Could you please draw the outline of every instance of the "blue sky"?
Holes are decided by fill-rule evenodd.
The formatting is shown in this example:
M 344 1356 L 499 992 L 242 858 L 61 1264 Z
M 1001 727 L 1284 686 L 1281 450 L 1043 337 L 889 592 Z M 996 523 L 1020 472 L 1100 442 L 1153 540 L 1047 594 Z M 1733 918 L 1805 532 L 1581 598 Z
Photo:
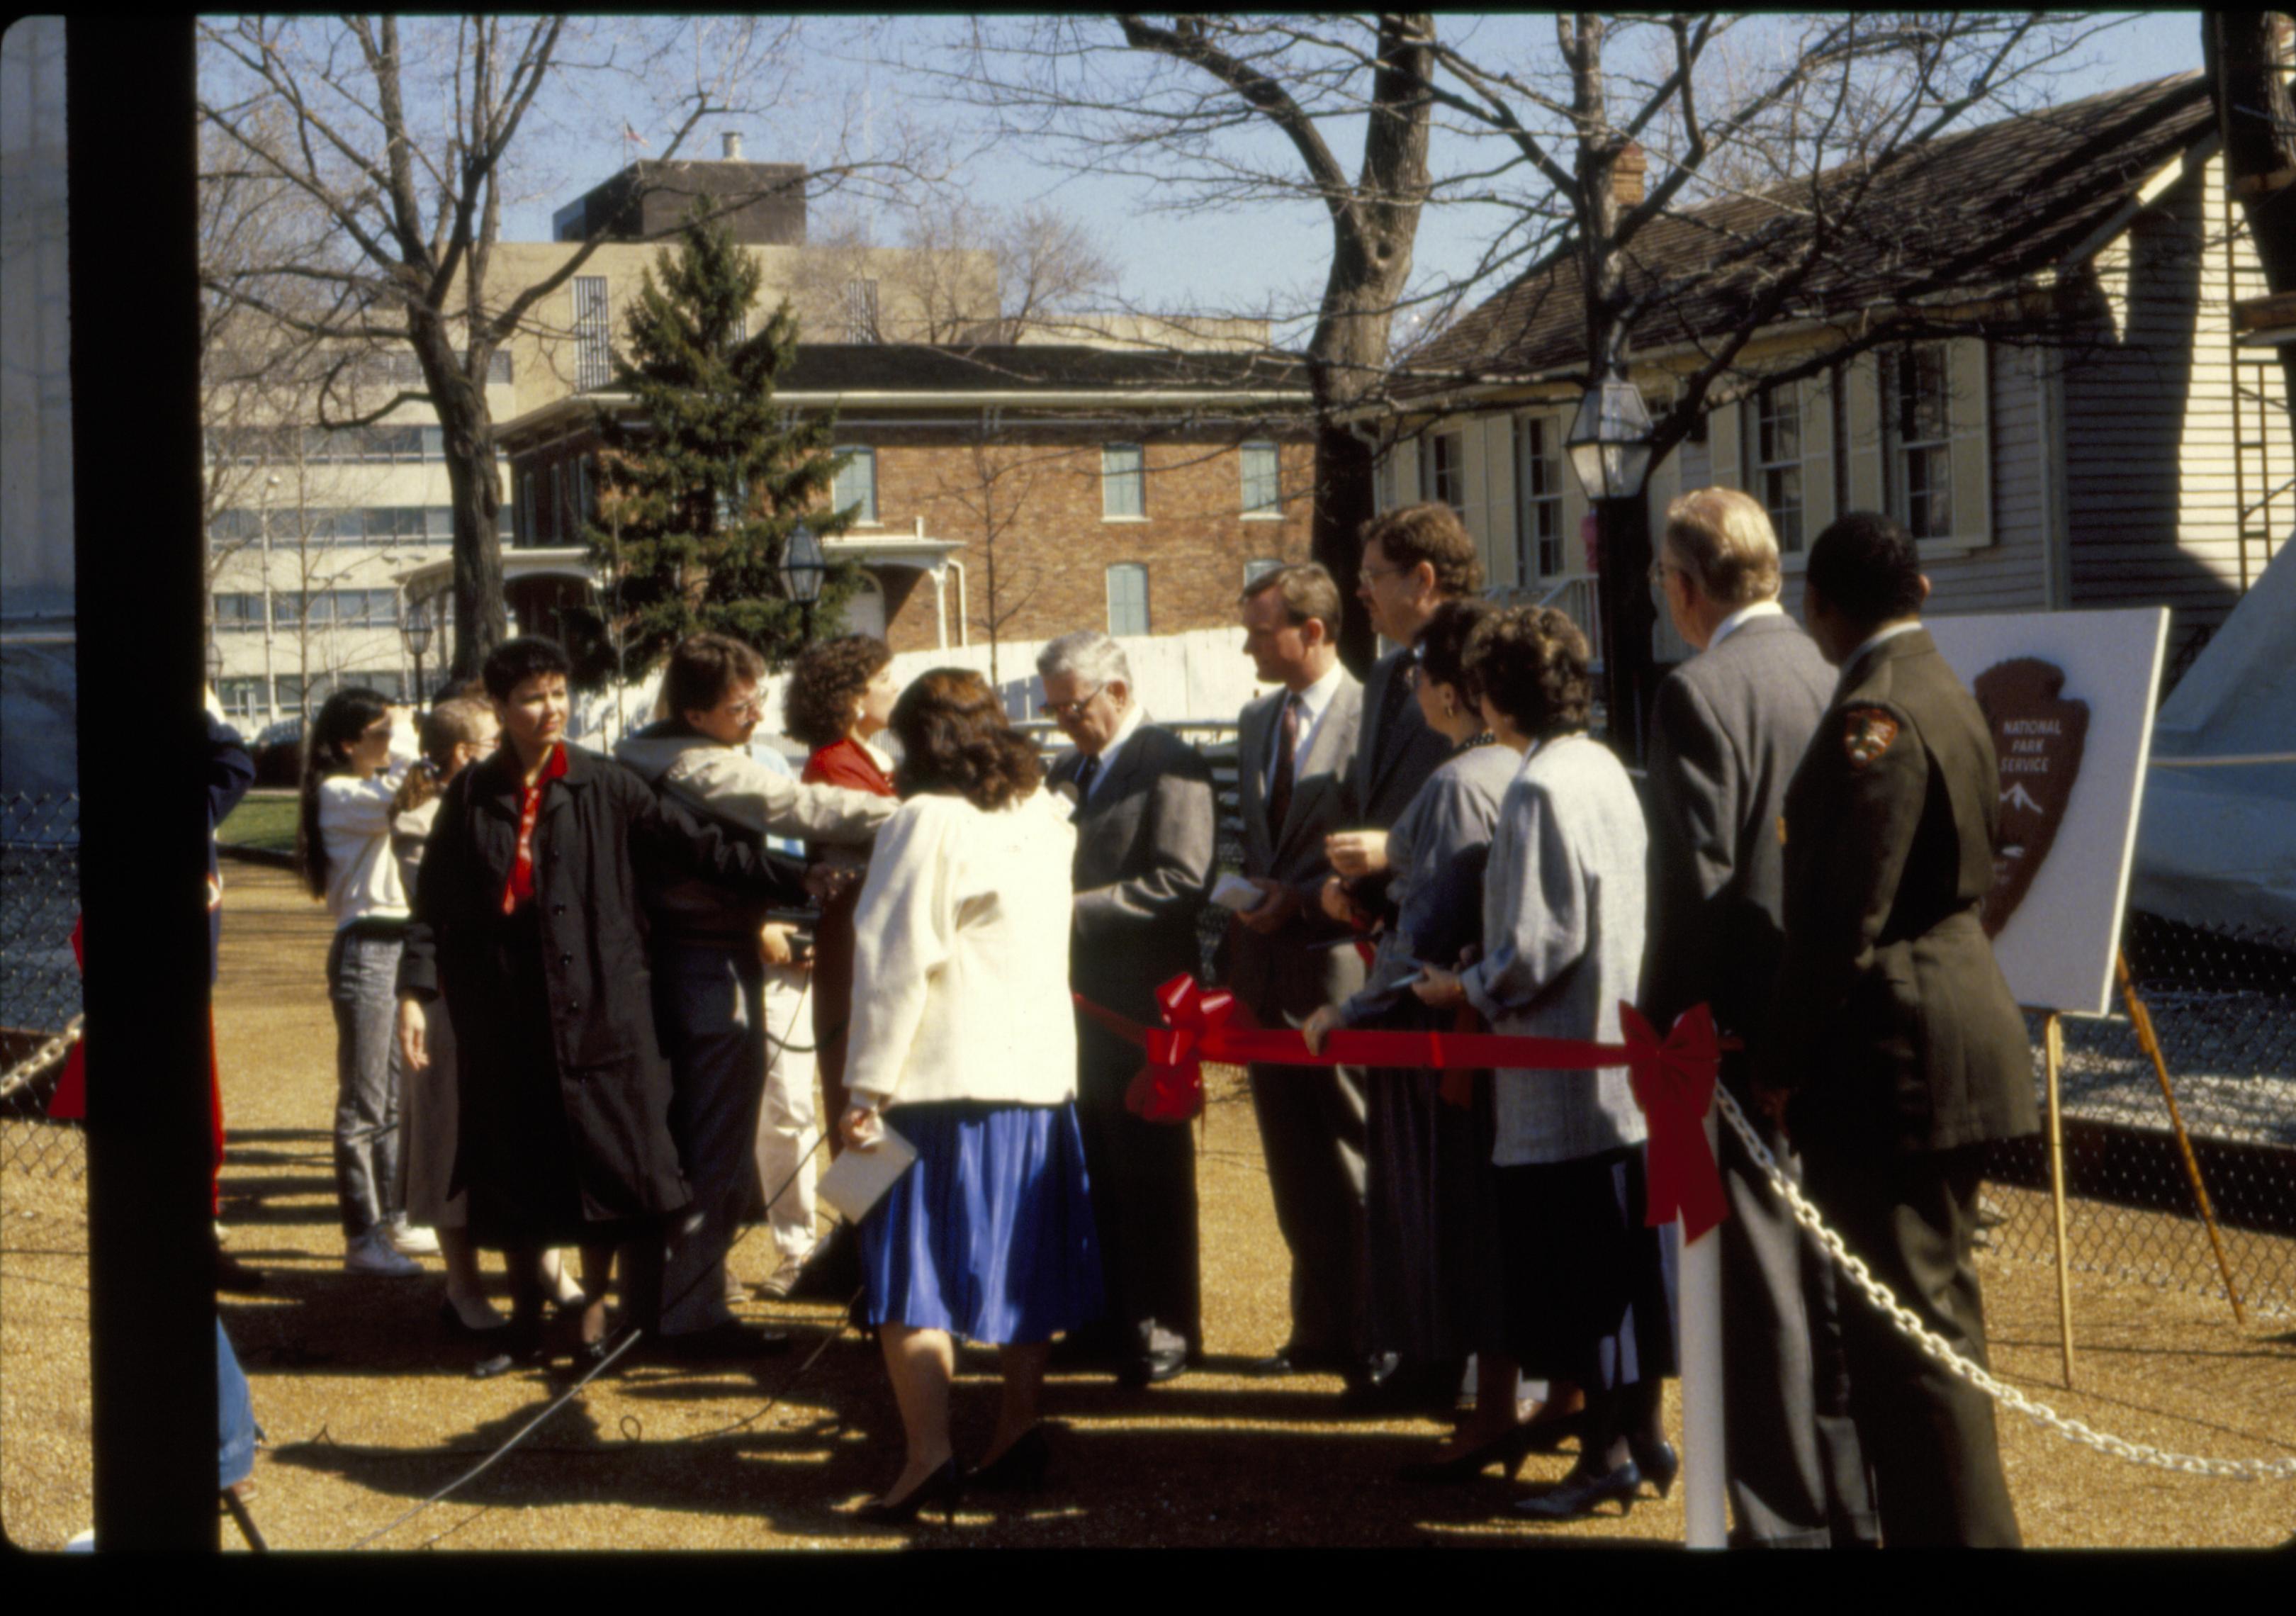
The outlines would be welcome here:
M 1228 213 L 1175 214 L 1155 210 L 1156 189 L 1148 180 L 1072 177 L 1046 164 L 1041 153 L 1009 144 L 970 157 L 960 174 L 964 195 L 996 205 L 1046 200 L 1088 223 L 1122 271 L 1122 297 L 1131 306 L 1167 312 L 1252 311 L 1270 302 L 1310 308 L 1322 282 L 1330 234 L 1314 203 L 1293 203 Z M 838 19 L 808 19 L 802 91 L 775 113 L 705 126 L 685 153 L 715 158 L 721 126 L 738 128 L 750 159 L 805 160 L 823 145 L 822 128 L 847 96 L 887 119 L 894 108 L 950 128 L 949 150 L 964 149 L 963 111 L 935 104 L 922 81 L 840 45 Z M 623 119 L 644 133 L 660 131 L 636 91 L 619 99 L 601 88 L 562 110 L 547 145 L 521 176 L 531 200 L 505 211 L 504 235 L 512 239 L 548 239 L 551 211 L 643 152 L 620 136 Z M 2059 79 L 2054 98 L 2062 100 L 2202 67 L 2199 12 L 2138 12 L 2086 45 L 2075 66 Z M 1495 216 L 1485 209 L 1430 209 L 1420 230 L 1416 255 L 1421 270 L 1457 275 L 1471 267 L 1494 234 Z M 1480 51 L 1495 54 L 1525 46 L 1551 52 L 1551 22 L 1544 16 L 1451 14 L 1441 24 L 1451 37 L 1472 29 Z M 947 18 L 909 17 L 885 23 L 880 44 L 930 51 L 951 24 Z M 840 204 L 816 205 L 816 217 Z

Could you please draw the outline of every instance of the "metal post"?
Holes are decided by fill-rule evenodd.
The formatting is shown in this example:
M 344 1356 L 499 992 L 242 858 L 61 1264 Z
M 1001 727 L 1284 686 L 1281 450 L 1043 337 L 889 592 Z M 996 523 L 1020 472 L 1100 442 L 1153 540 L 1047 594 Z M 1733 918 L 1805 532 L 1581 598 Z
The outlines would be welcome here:
M 2070 1390 L 2075 1385 L 2069 1247 L 2067 1238 L 2060 1088 L 2062 1047 L 2061 1017 L 2053 1010 L 2046 1017 L 2044 1032 L 2047 1115 L 2062 1349 L 2065 1386 Z

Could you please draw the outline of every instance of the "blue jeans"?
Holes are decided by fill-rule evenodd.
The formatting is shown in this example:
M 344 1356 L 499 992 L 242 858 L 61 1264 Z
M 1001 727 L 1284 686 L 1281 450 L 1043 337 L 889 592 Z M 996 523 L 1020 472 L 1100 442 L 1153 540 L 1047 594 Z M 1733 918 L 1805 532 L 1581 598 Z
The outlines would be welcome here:
M 217 1408 L 219 1418 L 219 1491 L 244 1480 L 251 1472 L 253 1449 L 261 1432 L 253 1417 L 247 1382 L 219 1318 L 217 1322 Z
M 338 1031 L 338 1095 L 334 1125 L 334 1163 L 340 1218 L 346 1238 L 357 1239 L 401 1210 L 403 1192 L 399 1171 L 399 1103 L 401 1084 L 395 1036 L 396 977 L 403 944 L 399 938 L 361 933 L 348 928 L 338 931 L 327 959 L 327 980 Z

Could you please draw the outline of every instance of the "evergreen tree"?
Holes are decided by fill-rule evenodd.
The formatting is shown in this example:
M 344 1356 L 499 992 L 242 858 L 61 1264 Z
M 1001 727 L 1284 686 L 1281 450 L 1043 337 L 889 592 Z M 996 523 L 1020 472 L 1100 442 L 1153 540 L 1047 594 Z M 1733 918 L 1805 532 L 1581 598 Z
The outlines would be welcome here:
M 665 247 L 627 318 L 626 353 L 615 357 L 615 387 L 639 405 L 643 419 L 628 425 L 600 411 L 604 449 L 594 465 L 599 502 L 585 533 L 603 579 L 602 607 L 613 624 L 589 611 L 574 648 L 579 683 L 602 685 L 617 669 L 611 633 L 619 627 L 622 676 L 634 681 L 661 662 L 681 637 L 705 628 L 742 639 L 779 668 L 801 650 L 802 609 L 786 597 L 778 569 L 790 535 L 801 517 L 824 538 L 844 529 L 853 513 L 824 510 L 836 470 L 833 412 L 788 420 L 774 402 L 775 378 L 793 358 L 799 327 L 784 299 L 758 332 L 743 333 L 763 272 L 722 223 L 688 225 L 676 250 Z M 857 568 L 840 562 L 825 577 L 815 622 L 816 636 L 838 631 L 842 602 L 860 586 Z

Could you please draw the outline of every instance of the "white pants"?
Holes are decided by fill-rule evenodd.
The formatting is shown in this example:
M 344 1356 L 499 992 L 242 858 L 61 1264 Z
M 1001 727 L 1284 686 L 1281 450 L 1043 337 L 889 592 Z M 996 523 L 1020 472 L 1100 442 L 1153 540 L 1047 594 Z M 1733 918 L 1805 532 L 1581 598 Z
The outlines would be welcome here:
M 760 1197 L 781 1192 L 767 1211 L 775 1247 L 783 1258 L 806 1256 L 815 1243 L 817 1128 L 814 1039 L 807 991 L 811 973 L 793 966 L 767 965 L 762 1001 L 767 1043 L 767 1076 L 755 1144 Z

